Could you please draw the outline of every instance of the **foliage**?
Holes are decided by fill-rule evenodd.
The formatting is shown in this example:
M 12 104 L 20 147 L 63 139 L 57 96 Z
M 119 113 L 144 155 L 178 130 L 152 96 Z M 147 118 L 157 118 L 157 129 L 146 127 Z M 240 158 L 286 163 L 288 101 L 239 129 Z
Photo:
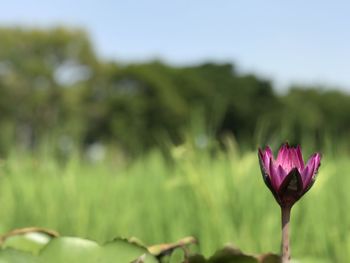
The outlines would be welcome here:
M 150 247 L 147 247 L 126 239 L 117 238 L 103 245 L 100 245 L 93 241 L 75 237 L 62 237 L 49 235 L 54 231 L 49 231 L 41 229 L 18 229 L 2 237 L 2 242 L 0 252 L 0 262 L 54 262 L 61 263 L 80 262 L 93 263 L 102 262 L 106 263 L 111 262 L 140 263 L 166 263 L 164 262 L 177 263 L 183 262 L 190 263 L 206 263 L 204 262 L 217 263 L 233 262 L 242 263 L 248 262 L 255 263 L 276 263 L 280 262 L 279 256 L 269 254 L 256 256 L 244 254 L 238 249 L 231 247 L 226 247 L 218 251 L 208 259 L 201 255 L 191 253 L 186 246 L 192 243 L 192 238 L 183 239 L 175 245 L 171 244 L 161 244 Z M 23 244 L 31 244 L 31 246 L 23 246 Z M 155 251 L 155 247 L 160 248 Z
M 55 159 L 51 154 L 46 152 L 28 153 L 14 152 L 0 163 L 0 232 L 5 233 L 12 229 L 30 226 L 39 226 L 56 230 L 64 236 L 77 236 L 97 241 L 100 245 L 116 236 L 131 237 L 136 236 L 148 244 L 155 244 L 177 240 L 188 235 L 194 235 L 199 241 L 198 252 L 208 259 L 217 249 L 228 243 L 232 243 L 243 250 L 256 254 L 268 252 L 278 253 L 280 244 L 280 217 L 279 210 L 272 196 L 263 184 L 255 152 L 241 154 L 236 148 L 227 146 L 229 153 L 198 150 L 189 144 L 173 148 L 171 160 L 158 151 L 154 151 L 135 160 L 131 163 L 127 162 L 117 153 L 110 153 L 104 161 L 89 163 L 75 155 L 70 156 L 67 163 Z M 322 168 L 313 189 L 293 208 L 292 225 L 293 258 L 304 259 L 300 262 L 345 262 L 350 256 L 348 241 L 349 231 L 345 226 L 350 222 L 345 208 L 349 199 L 348 188 L 350 183 L 347 173 L 349 166 L 347 157 L 343 155 L 334 159 L 330 153 L 324 153 Z
M 164 146 L 165 142 L 182 143 L 193 123 L 200 122 L 202 130 L 220 140 L 228 133 L 233 134 L 241 146 L 250 146 L 288 138 L 292 143 L 299 142 L 308 137 L 316 138 L 317 145 L 324 143 L 325 138 L 338 142 L 339 137 L 348 145 L 348 139 L 350 108 L 350 96 L 337 91 L 325 91 L 318 87 L 295 87 L 285 95 L 277 95 L 270 82 L 252 74 L 240 74 L 232 64 L 218 64 L 212 63 L 183 67 L 174 67 L 157 61 L 141 64 L 122 64 L 103 60 L 97 57 L 86 33 L 80 30 L 62 28 L 42 29 L 1 28 L 0 33 L 1 38 L 0 47 L 0 151 L 7 154 L 13 142 L 31 150 L 46 140 L 54 141 L 59 152 L 65 153 L 73 147 L 86 147 L 96 143 L 102 143 L 119 147 L 129 153 L 139 153 L 157 146 Z

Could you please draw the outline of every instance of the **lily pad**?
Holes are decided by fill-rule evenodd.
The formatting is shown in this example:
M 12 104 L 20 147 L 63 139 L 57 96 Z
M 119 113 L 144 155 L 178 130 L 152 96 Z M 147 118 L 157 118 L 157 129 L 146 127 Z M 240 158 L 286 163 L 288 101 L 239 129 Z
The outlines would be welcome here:
M 8 248 L 0 250 L 0 263 L 38 263 L 38 258 L 29 253 L 20 251 L 11 248 Z
M 27 228 L 16 229 L 10 232 L 5 234 L 0 237 L 0 244 L 1 248 L 12 248 L 17 250 L 26 252 L 30 252 L 37 255 L 41 249 L 55 237 L 59 234 L 54 231 L 41 228 L 31 227 Z
M 41 252 L 39 256 L 40 262 L 61 263 L 74 263 L 78 262 L 91 263 L 95 263 L 99 262 L 108 263 L 123 262 L 128 263 L 132 262 L 145 263 L 158 263 L 154 256 L 149 253 L 146 248 L 130 243 L 122 239 L 117 239 L 102 246 L 93 241 L 74 237 L 60 237 L 51 241 Z

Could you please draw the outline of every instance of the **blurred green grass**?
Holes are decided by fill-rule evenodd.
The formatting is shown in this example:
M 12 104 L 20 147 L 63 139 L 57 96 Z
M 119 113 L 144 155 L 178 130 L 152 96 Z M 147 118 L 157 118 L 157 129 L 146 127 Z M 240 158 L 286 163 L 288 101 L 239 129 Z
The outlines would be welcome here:
M 111 157 L 96 163 L 89 163 L 77 155 L 72 155 L 66 163 L 62 163 L 47 152 L 32 154 L 15 151 L 0 163 L 0 232 L 6 232 L 12 229 L 27 226 L 37 226 L 55 229 L 63 235 L 78 236 L 104 242 L 118 236 L 128 237 L 135 236 L 147 244 L 170 242 L 189 235 L 195 235 L 200 240 L 200 251 L 208 256 L 225 244 L 231 243 L 250 253 L 279 252 L 280 240 L 280 211 L 270 192 L 265 186 L 261 177 L 256 152 L 237 153 L 233 148 L 227 152 L 219 151 L 214 154 L 209 151 L 182 146 L 173 149 L 171 158 L 165 156 L 159 151 L 155 150 L 127 164 L 121 158 Z M 294 258 L 311 258 L 303 262 L 311 262 L 314 258 L 318 262 L 345 262 L 350 256 L 350 217 L 348 210 L 350 199 L 349 188 L 350 184 L 348 156 L 343 155 L 336 158 L 331 155 L 324 154 L 317 181 L 311 190 L 292 210 L 292 254 Z

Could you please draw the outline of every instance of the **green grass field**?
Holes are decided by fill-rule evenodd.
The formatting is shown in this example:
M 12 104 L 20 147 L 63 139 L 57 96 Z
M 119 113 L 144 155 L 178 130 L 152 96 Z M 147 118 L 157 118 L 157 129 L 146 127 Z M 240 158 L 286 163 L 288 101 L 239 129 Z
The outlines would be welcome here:
M 38 226 L 54 229 L 65 235 L 73 235 L 92 239 L 103 242 L 118 236 L 129 237 L 134 236 L 148 244 L 174 241 L 188 235 L 194 235 L 199 239 L 201 252 L 208 255 L 227 243 L 231 243 L 250 253 L 279 252 L 280 240 L 280 212 L 277 204 L 262 180 L 256 153 L 251 151 L 241 155 L 233 151 L 211 155 L 207 152 L 196 151 L 184 148 L 174 148 L 172 161 L 166 158 L 159 152 L 155 151 L 128 164 L 116 155 L 102 162 L 91 164 L 73 156 L 64 164 L 57 161 L 49 154 L 28 154 L 14 153 L 0 162 L 0 232 L 4 233 L 12 229 L 27 226 Z M 303 199 L 296 204 L 292 212 L 292 257 L 308 262 L 346 262 L 350 255 L 350 165 L 347 156 L 334 157 L 324 154 L 316 183 Z

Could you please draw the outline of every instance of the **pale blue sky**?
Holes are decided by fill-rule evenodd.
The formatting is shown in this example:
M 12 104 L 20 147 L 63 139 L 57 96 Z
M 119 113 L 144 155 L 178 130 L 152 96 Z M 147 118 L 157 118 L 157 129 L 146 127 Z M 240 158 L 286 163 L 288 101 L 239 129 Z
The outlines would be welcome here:
M 88 1 L 76 0 L 47 1 L 42 0 L 30 1 L 11 0 L 2 3 L 0 9 L 0 26 L 12 25 L 39 26 L 65 25 L 85 28 L 90 34 L 99 55 L 103 57 L 123 61 L 141 61 L 157 58 L 176 65 L 191 64 L 208 60 L 235 62 L 242 72 L 255 72 L 272 80 L 279 87 L 285 87 L 292 82 L 309 84 L 316 83 L 341 87 L 350 91 L 350 1 L 296 0 L 291 1 L 271 0 L 175 0 L 171 1 L 161 0 Z

